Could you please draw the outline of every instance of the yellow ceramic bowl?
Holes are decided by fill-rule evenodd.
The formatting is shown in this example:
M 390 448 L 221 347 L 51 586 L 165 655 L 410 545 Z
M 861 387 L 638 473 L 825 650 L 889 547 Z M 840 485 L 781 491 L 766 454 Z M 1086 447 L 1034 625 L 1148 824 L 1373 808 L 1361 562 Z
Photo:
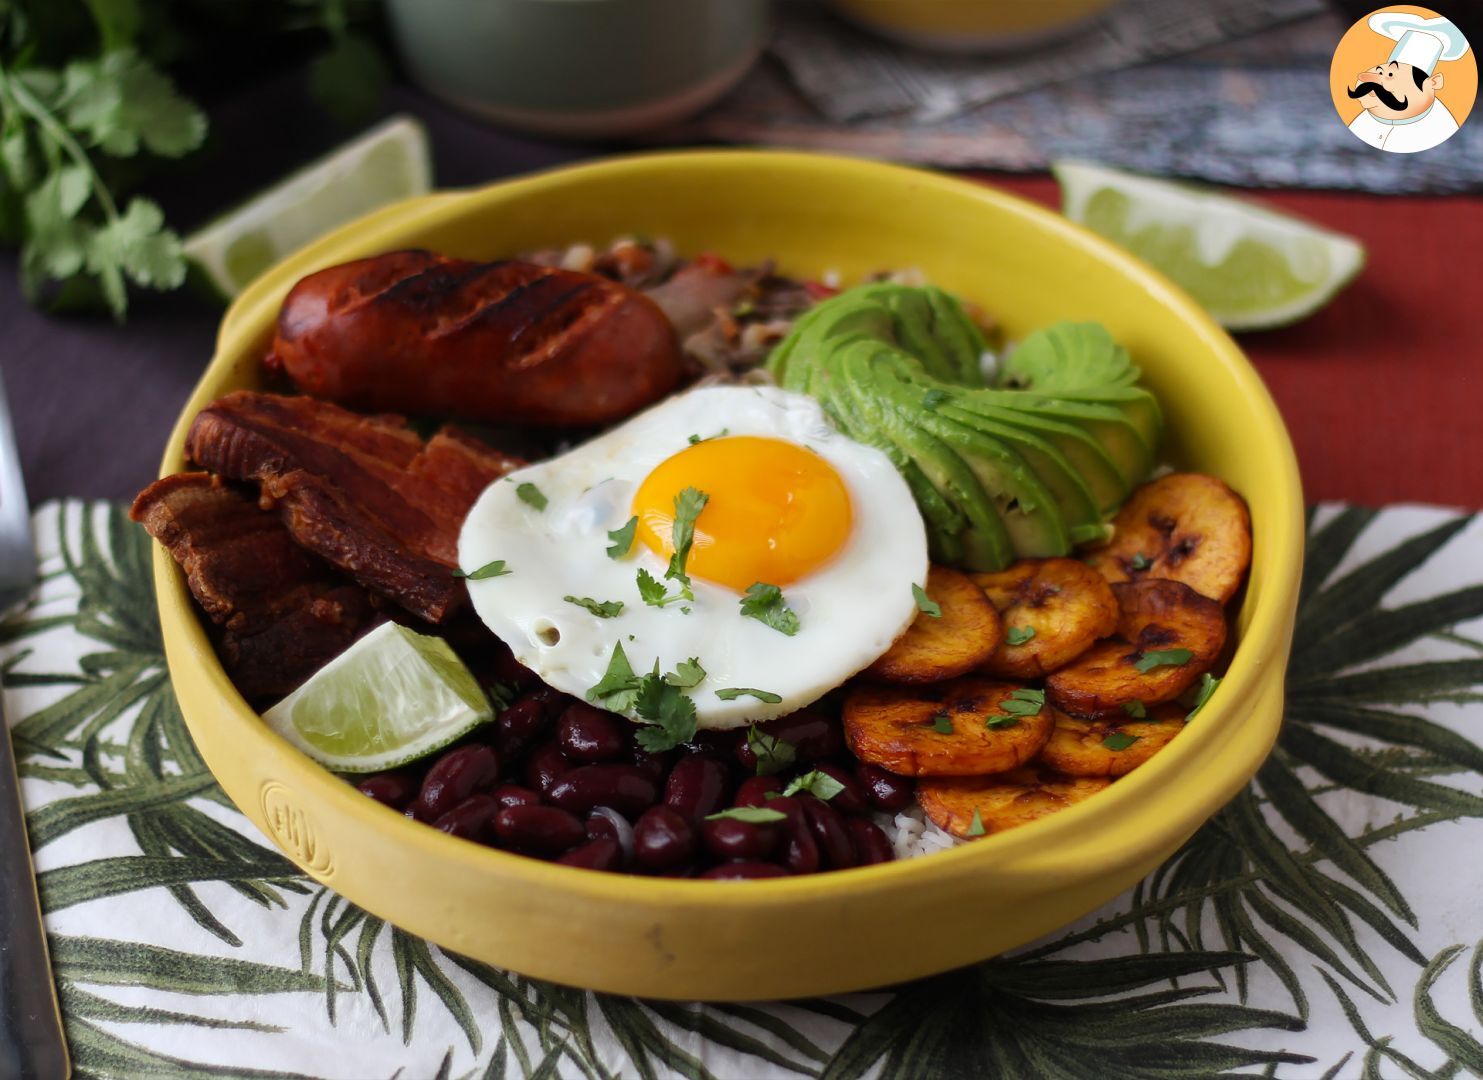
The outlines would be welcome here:
M 811 276 L 835 269 L 849 281 L 881 268 L 912 266 L 1000 317 L 1012 337 L 1060 318 L 1101 319 L 1142 365 L 1168 416 L 1170 461 L 1221 475 L 1249 500 L 1255 533 L 1251 579 L 1238 618 L 1239 642 L 1222 688 L 1195 722 L 1151 762 L 1089 801 L 1025 827 L 920 859 L 799 878 L 740 884 L 646 879 L 561 867 L 456 840 L 368 800 L 271 733 L 238 695 L 217 662 L 176 564 L 157 549 L 155 570 L 166 653 L 180 705 L 201 752 L 228 794 L 302 869 L 375 914 L 459 952 L 536 977 L 601 990 L 660 998 L 746 1000 L 820 994 L 888 984 L 983 959 L 1062 926 L 1127 888 L 1171 853 L 1254 774 L 1277 734 L 1301 563 L 1303 516 L 1295 459 L 1283 425 L 1258 376 L 1229 337 L 1184 294 L 1141 263 L 1051 212 L 975 183 L 883 164 L 813 155 L 742 151 L 645 155 L 556 171 L 479 189 L 415 198 L 348 225 L 284 261 L 244 292 L 223 321 L 215 356 L 170 437 L 162 474 L 184 469 L 183 438 L 195 412 L 228 390 L 257 386 L 279 303 L 304 274 L 353 258 L 415 245 L 480 259 L 581 239 L 602 242 L 626 232 L 670 237 L 683 253 L 712 249 L 741 264 L 776 257 L 785 272 Z

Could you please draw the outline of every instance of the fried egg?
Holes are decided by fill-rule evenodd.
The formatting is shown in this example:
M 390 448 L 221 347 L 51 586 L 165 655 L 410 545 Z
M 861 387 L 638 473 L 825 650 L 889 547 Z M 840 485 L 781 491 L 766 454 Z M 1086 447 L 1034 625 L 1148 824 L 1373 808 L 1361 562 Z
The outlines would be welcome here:
M 918 613 L 911 585 L 924 582 L 928 566 L 926 531 L 907 486 L 884 453 L 838 433 L 813 398 L 769 387 L 713 387 L 672 397 L 598 438 L 490 484 L 470 511 L 460 535 L 459 556 L 475 611 L 521 662 L 551 686 L 580 698 L 602 681 L 618 647 L 634 672 L 672 672 L 694 659 L 705 677 L 683 691 L 694 701 L 699 728 L 730 728 L 789 713 L 817 699 L 884 653 Z M 742 610 L 750 589 L 760 584 L 778 587 L 797 624 L 791 635 Z M 670 575 L 676 519 L 689 489 L 704 496 L 683 570 L 689 581 Z M 651 603 L 640 593 L 640 570 L 647 574 Z

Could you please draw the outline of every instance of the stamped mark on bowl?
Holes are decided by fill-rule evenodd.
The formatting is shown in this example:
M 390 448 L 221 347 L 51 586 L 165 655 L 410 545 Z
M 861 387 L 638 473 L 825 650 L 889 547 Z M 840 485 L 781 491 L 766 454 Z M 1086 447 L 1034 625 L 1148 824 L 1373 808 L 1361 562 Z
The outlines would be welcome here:
M 314 830 L 308 818 L 287 787 L 277 781 L 267 781 L 261 788 L 260 801 L 266 826 L 269 832 L 288 856 L 303 869 L 321 879 L 332 877 L 335 861 Z

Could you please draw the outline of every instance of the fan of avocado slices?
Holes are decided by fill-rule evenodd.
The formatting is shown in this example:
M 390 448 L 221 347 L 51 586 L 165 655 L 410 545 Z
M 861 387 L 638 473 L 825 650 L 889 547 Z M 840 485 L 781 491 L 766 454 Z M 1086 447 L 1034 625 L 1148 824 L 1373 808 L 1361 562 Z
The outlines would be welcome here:
M 814 396 L 846 434 L 885 452 L 905 478 L 925 519 L 934 560 L 977 570 L 999 570 L 1019 558 L 1065 555 L 1076 545 L 1105 538 L 1107 520 L 1152 467 L 1162 428 L 1162 415 L 1154 395 L 1138 384 L 1140 371 L 1100 323 L 1061 322 L 1028 335 L 1001 364 L 992 385 L 986 383 L 980 359 L 988 348 L 981 331 L 954 297 L 938 288 L 876 283 L 852 288 L 807 311 L 769 357 L 768 366 L 780 386 Z

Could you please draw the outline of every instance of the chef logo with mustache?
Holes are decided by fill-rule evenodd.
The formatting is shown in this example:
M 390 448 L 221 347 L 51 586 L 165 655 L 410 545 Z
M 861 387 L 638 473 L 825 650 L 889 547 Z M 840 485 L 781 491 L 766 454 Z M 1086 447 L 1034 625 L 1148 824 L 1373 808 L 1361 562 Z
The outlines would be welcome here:
M 1411 153 L 1431 149 L 1449 138 L 1466 118 L 1476 93 L 1477 70 L 1468 41 L 1453 22 L 1425 8 L 1407 6 L 1380 10 L 1354 24 L 1337 48 L 1330 77 L 1335 106 L 1353 134 L 1368 144 L 1386 152 Z

